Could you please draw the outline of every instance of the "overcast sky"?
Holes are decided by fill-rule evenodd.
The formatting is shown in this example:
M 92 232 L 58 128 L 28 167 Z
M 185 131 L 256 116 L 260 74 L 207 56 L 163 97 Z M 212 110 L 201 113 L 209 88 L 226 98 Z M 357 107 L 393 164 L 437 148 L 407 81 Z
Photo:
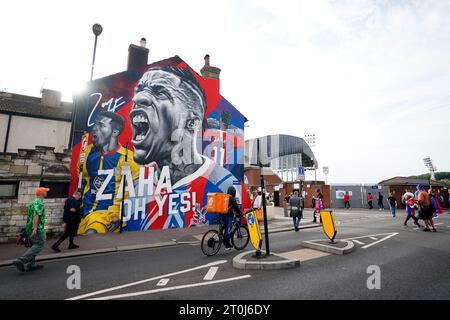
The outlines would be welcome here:
M 178 55 L 197 71 L 203 66 L 205 53 L 211 54 L 211 64 L 221 68 L 221 93 L 249 119 L 246 138 L 279 133 L 302 136 L 306 133 L 316 133 L 317 145 L 313 150 L 319 162 L 318 178 L 323 180 L 322 166 L 329 166 L 328 183 L 365 183 L 376 182 L 396 176 L 405 176 L 427 172 L 422 159 L 431 156 L 439 171 L 450 171 L 450 0 L 423 1 L 353 0 L 326 1 L 270 0 L 248 1 L 237 0 L 209 1 L 41 1 L 9 1 L 2 4 L 0 66 L 0 90 L 38 96 L 42 86 L 63 90 L 65 100 L 70 99 L 70 92 L 89 79 L 94 40 L 91 28 L 94 23 L 100 23 L 104 29 L 98 40 L 95 78 L 123 71 L 126 67 L 128 44 L 138 44 L 141 37 L 146 37 L 152 62 Z

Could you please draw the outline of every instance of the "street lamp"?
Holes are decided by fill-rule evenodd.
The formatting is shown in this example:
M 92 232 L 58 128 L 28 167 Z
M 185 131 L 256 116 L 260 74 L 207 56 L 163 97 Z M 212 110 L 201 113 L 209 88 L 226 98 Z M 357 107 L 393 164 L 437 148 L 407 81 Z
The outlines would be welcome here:
M 327 184 L 327 175 L 329 172 L 329 168 L 328 166 L 324 166 L 323 168 L 323 172 L 325 175 L 325 184 Z
M 430 173 L 430 179 L 435 180 L 435 171 L 437 170 L 436 166 L 434 166 L 431 158 L 424 158 L 423 161 L 424 159 L 425 166 L 429 169 Z
M 92 82 L 93 76 L 94 68 L 96 52 L 97 41 L 97 37 L 102 33 L 103 29 L 101 25 L 99 24 L 94 24 L 92 28 L 93 32 L 95 36 L 94 50 L 93 55 L 92 66 L 91 71 L 91 75 L 90 79 Z

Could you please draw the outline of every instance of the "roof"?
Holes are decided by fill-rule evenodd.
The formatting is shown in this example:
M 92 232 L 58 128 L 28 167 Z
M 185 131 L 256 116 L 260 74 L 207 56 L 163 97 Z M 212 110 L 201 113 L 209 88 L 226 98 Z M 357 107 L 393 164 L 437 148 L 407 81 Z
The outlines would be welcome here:
M 22 116 L 32 117 L 66 121 L 71 121 L 72 109 L 72 103 L 62 102 L 60 107 L 52 107 L 41 104 L 41 98 L 9 93 L 4 92 L 0 94 L 0 113 L 12 114 Z
M 298 166 L 302 165 L 306 168 L 318 169 L 318 164 L 314 154 L 309 146 L 302 138 L 294 136 L 278 134 L 279 135 L 270 135 L 258 138 L 247 140 L 245 143 L 245 152 L 250 165 L 253 165 L 257 164 L 257 141 L 260 140 L 261 156 L 264 166 L 270 166 L 270 161 L 281 157 L 290 155 L 301 154 L 302 158 L 302 163 L 297 164 Z
M 445 186 L 441 183 L 437 181 L 425 179 L 412 178 L 402 177 L 395 177 L 390 179 L 384 180 L 378 183 L 379 185 L 388 186 L 397 186 L 395 185 L 404 186 L 416 186 L 419 184 L 426 185 L 430 185 L 430 181 L 432 186 L 442 187 Z

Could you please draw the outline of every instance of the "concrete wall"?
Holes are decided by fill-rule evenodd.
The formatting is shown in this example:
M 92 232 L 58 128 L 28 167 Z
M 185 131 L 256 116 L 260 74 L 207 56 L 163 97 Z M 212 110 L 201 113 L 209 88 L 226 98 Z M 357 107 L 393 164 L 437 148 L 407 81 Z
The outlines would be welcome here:
M 389 208 L 387 199 L 389 195 L 389 187 L 383 187 L 378 190 L 378 185 L 374 184 L 351 184 L 347 185 L 331 185 L 331 208 L 344 208 L 344 203 L 343 199 L 337 199 L 336 195 L 337 191 L 341 190 L 351 192 L 350 199 L 350 206 L 354 208 L 368 208 L 367 199 L 367 195 L 370 191 L 372 194 L 374 199 L 372 203 L 374 208 L 378 209 L 377 200 L 379 191 L 383 196 L 383 203 L 385 208 Z
M 7 152 L 15 153 L 20 148 L 29 149 L 33 149 L 37 146 L 43 145 L 54 148 L 56 152 L 61 152 L 68 147 L 71 123 L 64 121 L 51 120 L 36 118 L 17 116 L 12 116 Z M 6 121 L 5 128 L 7 123 L 7 115 L 1 115 L 0 122 L 0 126 L 2 130 L 0 130 L 0 145 L 5 142 L 6 132 L 6 128 L 3 131 L 3 117 L 6 117 Z M 0 150 L 0 152 L 3 151 L 3 146 Z

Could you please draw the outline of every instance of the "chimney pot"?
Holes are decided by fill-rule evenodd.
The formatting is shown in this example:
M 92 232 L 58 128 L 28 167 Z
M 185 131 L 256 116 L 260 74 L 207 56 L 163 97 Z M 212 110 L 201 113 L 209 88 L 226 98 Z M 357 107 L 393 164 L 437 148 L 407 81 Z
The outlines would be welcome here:
M 146 38 L 141 38 L 140 42 L 140 46 L 145 48 L 146 46 Z

